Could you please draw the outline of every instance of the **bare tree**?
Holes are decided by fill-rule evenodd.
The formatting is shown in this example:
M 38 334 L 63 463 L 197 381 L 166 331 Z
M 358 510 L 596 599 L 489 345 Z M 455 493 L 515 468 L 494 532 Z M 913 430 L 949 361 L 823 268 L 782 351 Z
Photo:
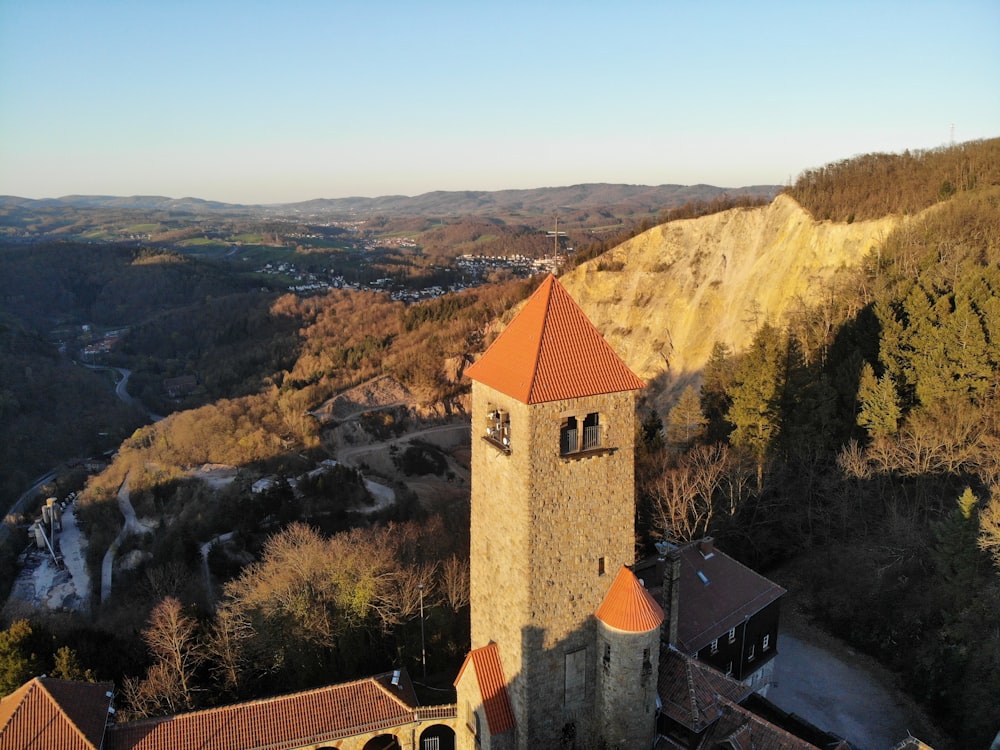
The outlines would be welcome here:
M 154 660 L 143 679 L 126 680 L 123 687 L 128 705 L 132 713 L 137 716 L 171 713 L 192 709 L 194 702 L 194 673 L 205 656 L 197 637 L 198 622 L 184 613 L 181 601 L 168 596 L 156 606 L 150 614 L 149 626 L 141 633 Z
M 444 561 L 441 571 L 441 589 L 445 601 L 452 610 L 457 612 L 469 604 L 470 600 L 470 578 L 469 561 L 454 555 Z

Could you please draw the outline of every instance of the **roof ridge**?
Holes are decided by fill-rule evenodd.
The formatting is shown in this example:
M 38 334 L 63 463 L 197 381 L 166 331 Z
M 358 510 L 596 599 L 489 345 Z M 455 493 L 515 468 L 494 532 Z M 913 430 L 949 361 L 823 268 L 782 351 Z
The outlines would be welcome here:
M 801 743 L 801 747 L 819 749 L 816 745 L 798 736 L 778 725 L 769 721 L 756 713 L 721 695 L 715 697 L 722 705 L 743 716 L 749 731 L 753 734 L 753 724 L 758 724 L 765 728 L 797 743 Z
M 556 278 L 551 272 L 543 281 L 539 288 L 539 290 L 548 285 L 543 312 L 541 329 L 539 335 L 539 345 L 534 349 L 531 370 L 531 376 L 527 391 L 530 401 L 530 396 L 534 391 L 535 383 L 538 377 L 539 365 L 547 327 L 549 326 L 553 295 L 554 290 L 556 286 L 553 282 Z
M 29 695 L 34 687 L 40 684 L 38 677 L 34 677 L 9 695 L 3 697 L 0 701 L 1 702 L 10 700 L 14 708 L 11 712 L 7 722 L 2 726 L 0 726 L 0 737 L 4 731 L 12 723 L 24 705 L 27 695 Z M 13 700 L 15 695 L 24 690 L 24 694 L 17 700 Z
M 316 695 L 326 692 L 330 692 L 368 683 L 373 683 L 384 689 L 377 678 L 391 673 L 385 672 L 374 675 L 342 683 L 338 683 L 305 690 L 254 699 L 162 716 L 142 718 L 112 725 L 117 728 L 149 724 L 157 724 L 165 721 L 199 716 L 231 710 L 242 709 L 258 705 L 284 700 L 289 700 L 311 695 Z M 407 706 L 408 711 L 414 708 Z M 385 691 L 391 696 L 391 692 Z

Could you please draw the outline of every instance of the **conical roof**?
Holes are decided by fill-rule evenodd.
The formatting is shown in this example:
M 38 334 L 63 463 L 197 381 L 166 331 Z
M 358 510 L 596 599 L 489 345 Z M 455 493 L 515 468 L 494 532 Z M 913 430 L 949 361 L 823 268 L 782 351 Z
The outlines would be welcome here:
M 650 593 L 627 567 L 623 565 L 596 612 L 596 617 L 609 626 L 618 630 L 637 633 L 650 631 L 660 626 L 665 618 L 663 610 Z
M 470 378 L 528 404 L 538 403 L 640 389 L 645 385 L 622 361 L 569 294 L 553 275 L 549 275 L 527 301 L 521 310 L 477 362 L 467 368 L 466 373 Z

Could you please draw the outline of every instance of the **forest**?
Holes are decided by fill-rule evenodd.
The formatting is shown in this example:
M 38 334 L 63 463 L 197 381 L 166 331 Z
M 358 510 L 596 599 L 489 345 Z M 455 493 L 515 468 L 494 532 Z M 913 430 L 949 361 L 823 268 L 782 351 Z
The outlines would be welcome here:
M 909 217 L 859 269 L 841 295 L 782 329 L 761 320 L 750 349 L 735 353 L 719 343 L 699 382 L 662 415 L 641 401 L 637 417 L 637 554 L 662 537 L 680 542 L 710 533 L 726 551 L 782 583 L 808 619 L 894 670 L 904 688 L 927 708 L 946 734 L 937 748 L 985 747 L 1000 725 L 1000 630 L 1000 413 L 1000 143 L 999 138 L 930 151 L 861 156 L 805 173 L 786 191 L 818 220 L 847 221 L 894 213 Z M 335 510 L 365 495 L 356 476 L 344 471 L 295 502 L 282 485 L 252 500 L 246 483 L 216 491 L 183 475 L 189 466 L 212 462 L 290 474 L 326 456 L 324 429 L 305 413 L 349 386 L 387 372 L 406 385 L 424 406 L 459 405 L 468 387 L 451 366 L 481 352 L 511 309 L 531 291 L 533 283 L 514 280 L 407 307 L 378 293 L 335 290 L 315 298 L 273 294 L 232 306 L 231 329 L 211 327 L 211 302 L 191 318 L 173 313 L 152 318 L 122 343 L 133 357 L 207 362 L 220 349 L 233 359 L 234 373 L 202 378 L 207 401 L 126 436 L 110 469 L 87 482 L 79 514 L 95 550 L 105 549 L 122 525 L 114 495 L 127 476 L 137 504 L 176 518 L 171 534 L 142 542 L 147 561 L 133 572 L 127 596 L 113 600 L 89 621 L 62 615 L 13 619 L 0 634 L 0 692 L 35 673 L 116 680 L 128 716 L 163 714 L 359 676 L 389 664 L 417 667 L 416 591 L 427 595 L 430 671 L 451 678 L 467 643 L 467 536 L 467 505 L 431 515 L 412 502 L 357 528 Z M 221 588 L 217 607 L 207 607 L 196 571 L 199 543 L 231 529 L 237 514 L 248 560 L 217 556 L 209 562 Z M 229 339 L 260 347 L 259 355 L 226 350 Z M 714 208 L 705 206 L 660 216 L 681 221 Z M 600 260 L 600 243 L 584 254 Z
M 917 154 L 863 156 L 805 174 L 788 191 L 816 216 L 845 220 L 894 212 L 913 215 L 856 272 L 854 291 L 782 330 L 762 322 L 748 351 L 737 353 L 717 344 L 698 389 L 687 389 L 664 419 L 650 411 L 643 416 L 637 472 L 640 500 L 640 527 L 649 538 L 691 539 L 710 532 L 728 550 L 783 583 L 814 622 L 895 670 L 904 688 L 922 702 L 959 747 L 986 747 L 1000 726 L 1000 632 L 996 627 L 1000 602 L 1000 413 L 997 409 L 1000 360 L 1000 139 Z

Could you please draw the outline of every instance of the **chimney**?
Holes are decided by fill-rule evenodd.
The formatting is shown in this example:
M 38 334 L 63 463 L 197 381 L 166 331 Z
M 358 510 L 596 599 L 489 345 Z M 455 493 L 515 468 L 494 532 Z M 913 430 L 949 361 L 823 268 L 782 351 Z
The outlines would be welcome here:
M 714 540 L 711 536 L 707 536 L 698 542 L 698 549 L 704 559 L 708 559 L 714 555 Z
M 664 591 L 663 601 L 666 617 L 668 644 L 676 645 L 678 636 L 679 602 L 681 555 L 680 549 L 675 548 L 669 550 L 665 556 L 666 562 L 663 585 Z

